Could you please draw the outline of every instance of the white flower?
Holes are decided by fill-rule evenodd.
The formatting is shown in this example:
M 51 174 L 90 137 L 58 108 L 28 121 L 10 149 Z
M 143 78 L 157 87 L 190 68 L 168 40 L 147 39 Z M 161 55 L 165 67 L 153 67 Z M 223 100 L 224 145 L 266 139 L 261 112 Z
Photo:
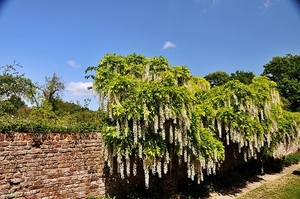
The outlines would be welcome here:
M 169 136 L 169 141 L 172 145 L 173 141 L 173 129 L 172 125 L 170 125 Z
M 137 172 L 137 165 L 134 161 L 133 163 L 133 175 L 136 176 Z
M 119 138 L 120 132 L 120 125 L 118 119 L 116 122 L 116 137 Z
M 138 141 L 138 137 L 137 132 L 138 134 L 137 130 L 138 132 L 137 121 L 136 119 L 133 119 L 133 128 L 134 142 L 135 146 L 136 145 Z
M 161 159 L 157 159 L 157 169 L 158 177 L 161 178 L 162 177 L 162 173 L 161 166 L 162 166 L 161 163 Z

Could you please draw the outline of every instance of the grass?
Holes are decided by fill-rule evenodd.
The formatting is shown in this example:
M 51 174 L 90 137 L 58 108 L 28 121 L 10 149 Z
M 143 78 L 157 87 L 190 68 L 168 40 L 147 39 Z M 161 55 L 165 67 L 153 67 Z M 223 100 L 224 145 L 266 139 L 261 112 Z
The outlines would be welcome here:
M 242 196 L 236 198 L 241 199 L 293 199 L 299 199 L 300 197 L 300 169 L 293 171 L 293 174 L 287 174 L 280 178 L 266 183 Z

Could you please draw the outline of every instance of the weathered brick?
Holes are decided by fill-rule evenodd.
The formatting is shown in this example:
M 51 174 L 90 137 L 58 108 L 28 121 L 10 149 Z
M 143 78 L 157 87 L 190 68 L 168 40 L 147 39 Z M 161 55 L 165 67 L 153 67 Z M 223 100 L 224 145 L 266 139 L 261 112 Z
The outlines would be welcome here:
M 56 179 L 62 176 L 61 174 L 51 174 L 46 177 L 49 179 Z
M 0 157 L 1 157 L 9 155 L 10 152 L 8 151 L 1 151 L 0 153 Z
M 0 143 L 0 147 L 6 147 L 10 145 L 10 143 L 5 141 L 1 141 Z
M 23 150 L 16 150 L 18 151 L 14 151 L 10 153 L 10 155 L 15 156 L 24 156 L 27 152 Z
M 42 154 L 42 150 L 40 149 L 33 148 L 32 150 L 28 151 L 28 154 Z
M 70 163 L 66 163 L 64 164 L 60 164 L 59 163 L 58 168 L 68 168 L 72 166 L 72 164 Z
M 5 134 L 0 133 L 0 140 L 1 142 L 5 140 Z
M 72 149 L 70 148 L 64 148 L 66 149 L 61 148 L 60 150 L 57 150 L 61 153 L 65 153 L 72 152 Z
M 89 187 L 90 190 L 94 189 L 98 189 L 99 187 L 100 186 L 95 184 L 90 186 Z
M 17 142 L 13 142 L 12 141 L 11 146 L 26 146 L 27 145 L 27 141 L 19 141 Z
M 35 190 L 43 188 L 43 187 L 42 183 L 41 185 L 34 185 L 29 187 L 28 189 L 31 190 Z
M 12 163 L 11 159 L 12 160 L 13 159 L 5 158 L 5 160 L 1 161 L 1 166 L 6 165 L 11 165 Z M 9 157 L 8 155 L 7 157 Z

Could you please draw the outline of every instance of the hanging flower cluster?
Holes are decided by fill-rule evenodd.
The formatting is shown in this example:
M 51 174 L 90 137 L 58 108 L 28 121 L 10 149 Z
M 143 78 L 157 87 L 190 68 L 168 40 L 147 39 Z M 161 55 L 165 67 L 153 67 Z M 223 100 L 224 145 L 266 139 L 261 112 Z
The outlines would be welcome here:
M 173 158 L 177 156 L 178 164 L 186 163 L 187 167 L 187 176 L 191 179 L 200 182 L 203 178 L 204 169 L 208 174 L 216 173 L 216 165 L 225 159 L 223 140 L 227 144 L 238 143 L 240 151 L 245 153 L 245 160 L 252 157 L 256 157 L 257 153 L 265 146 L 275 145 L 273 136 L 276 132 L 277 138 L 288 137 L 290 143 L 298 137 L 299 127 L 299 122 L 293 114 L 284 114 L 280 107 L 280 99 L 274 83 L 263 77 L 257 77 L 249 87 L 236 81 L 229 82 L 223 86 L 217 87 L 209 90 L 209 83 L 202 78 L 191 76 L 187 67 L 181 66 L 170 67 L 168 61 L 162 57 L 147 58 L 141 55 L 133 54 L 126 56 L 121 56 L 113 54 L 109 54 L 103 57 L 96 69 L 96 74 L 94 80 L 94 89 L 99 95 L 100 104 L 102 109 L 107 112 L 108 117 L 103 129 L 103 135 L 105 143 L 105 159 L 112 175 L 115 157 L 117 172 L 122 178 L 137 174 L 136 158 L 142 160 L 145 179 L 145 187 L 149 188 L 149 175 L 152 174 L 161 177 L 170 171 L 174 163 Z M 286 116 L 293 121 L 288 128 L 285 124 L 287 120 Z M 282 114 L 272 113 L 279 110 Z M 294 132 L 291 137 L 290 129 Z
M 220 138 L 224 138 L 227 145 L 231 143 L 238 143 L 239 152 L 243 152 L 245 161 L 246 161 L 250 158 L 256 158 L 262 149 L 268 149 L 268 152 L 273 152 L 281 141 L 283 143 L 287 146 L 292 142 L 296 141 L 300 132 L 298 128 L 300 124 L 299 116 L 295 113 L 290 113 L 281 109 L 281 105 L 279 93 L 276 89 L 276 84 L 265 77 L 255 77 L 251 85 L 248 86 L 243 84 L 238 81 L 231 81 L 222 86 L 214 88 L 210 91 L 210 95 L 203 101 L 209 102 L 211 106 L 215 107 L 216 113 L 215 121 Z M 283 124 L 282 121 L 289 123 L 289 125 Z

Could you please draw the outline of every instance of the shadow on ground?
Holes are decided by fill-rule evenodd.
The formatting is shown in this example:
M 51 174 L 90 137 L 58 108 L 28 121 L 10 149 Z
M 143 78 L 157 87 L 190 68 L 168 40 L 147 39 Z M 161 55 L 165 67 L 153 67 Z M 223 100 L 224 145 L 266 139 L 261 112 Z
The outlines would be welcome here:
M 248 184 L 258 182 L 265 180 L 261 177 L 261 163 L 256 160 L 251 160 L 247 163 L 239 166 L 219 173 L 215 175 L 206 176 L 205 181 L 199 185 L 191 180 L 187 179 L 179 183 L 179 188 L 180 198 L 198 198 L 205 199 L 210 198 L 210 193 L 216 192 L 221 195 L 230 195 L 232 196 L 239 195 Z M 270 159 L 265 162 L 265 174 L 276 174 L 282 171 L 283 167 L 282 162 L 276 159 Z M 298 174 L 300 176 L 300 170 Z
M 206 199 L 210 198 L 210 194 L 214 192 L 218 193 L 221 195 L 227 195 L 232 196 L 239 195 L 248 184 L 262 181 L 263 179 L 260 174 L 261 174 L 261 163 L 256 160 L 251 160 L 247 162 L 247 163 L 222 172 L 218 171 L 216 175 L 210 175 L 204 177 L 204 181 L 199 184 L 198 183 L 187 178 L 181 179 L 178 183 L 178 192 L 171 195 L 165 195 L 161 192 L 163 187 L 161 179 L 152 182 L 149 190 L 146 191 L 142 188 L 138 188 L 135 190 L 118 197 L 118 199 L 126 198 L 155 199 L 153 198 L 178 199 L 191 199 L 195 198 L 200 199 Z M 283 168 L 280 161 L 272 159 L 265 163 L 265 173 L 271 174 L 275 174 L 281 172 Z M 294 171 L 294 175 L 300 175 L 300 171 Z
M 299 170 L 295 170 L 291 173 L 295 175 L 299 175 L 300 177 L 300 171 Z
M 224 195 L 233 195 L 233 196 L 237 195 L 241 193 L 243 188 L 245 188 L 249 183 L 253 183 L 262 181 L 264 179 L 258 176 L 254 176 L 248 179 L 245 179 L 241 182 L 239 184 L 233 185 L 233 186 L 229 188 L 225 188 L 218 190 L 216 190 L 219 194 Z M 208 197 L 204 197 L 203 199 L 208 198 L 211 196 L 206 196 Z

